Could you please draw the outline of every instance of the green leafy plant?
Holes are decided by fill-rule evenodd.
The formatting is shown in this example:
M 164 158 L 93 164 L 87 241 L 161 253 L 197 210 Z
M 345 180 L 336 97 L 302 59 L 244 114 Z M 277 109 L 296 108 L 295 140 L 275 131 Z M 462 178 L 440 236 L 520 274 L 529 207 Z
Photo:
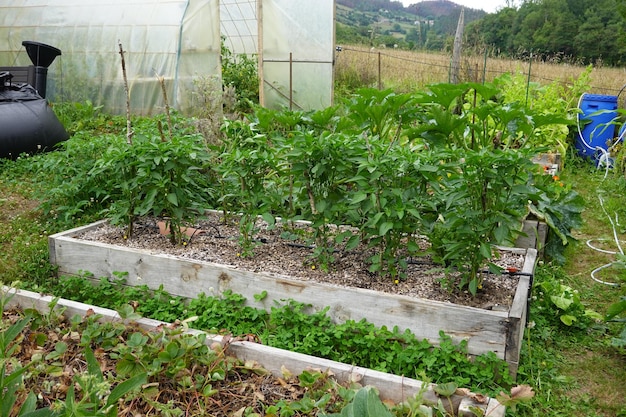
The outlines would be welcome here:
M 544 268 L 539 269 L 536 277 L 533 303 L 536 308 L 542 311 L 543 316 L 552 320 L 557 319 L 561 325 L 582 329 L 586 329 L 593 323 L 602 319 L 601 315 L 585 306 L 578 291 L 563 282 L 564 274 L 563 270 L 556 265 L 551 265 L 551 270 Z
M 276 207 L 281 196 L 275 191 L 277 187 L 277 165 L 276 149 L 270 138 L 252 130 L 250 126 L 240 121 L 226 122 L 223 128 L 229 139 L 219 150 L 219 163 L 216 169 L 221 178 L 221 189 L 226 191 L 222 194 L 221 202 L 226 212 L 231 208 L 242 213 L 239 221 L 241 256 L 252 256 L 255 244 L 255 236 L 258 231 L 256 224 L 259 216 L 263 217 L 270 226 L 275 222 L 271 211 Z
M 390 90 L 380 90 L 370 88 L 359 90 L 346 101 L 346 114 L 353 124 L 352 129 L 361 134 L 390 143 L 403 136 L 412 125 L 417 109 L 416 96 L 411 94 L 398 94 Z
M 368 141 L 367 154 L 355 157 L 357 172 L 350 180 L 354 187 L 349 203 L 350 216 L 353 212 L 354 219 L 350 219 L 358 228 L 362 240 L 378 252 L 370 259 L 370 271 L 390 276 L 394 280 L 401 278 L 407 265 L 406 259 L 417 254 L 420 250 L 415 238 L 426 233 L 426 215 L 437 210 L 432 198 L 431 187 L 436 186 L 438 180 L 437 163 L 433 161 L 433 155 L 426 152 L 419 153 L 414 147 L 394 144 L 375 137 Z
M 341 413 L 327 414 L 321 414 L 322 416 L 329 417 L 391 417 L 392 414 L 388 408 L 383 404 L 374 387 L 366 386 L 357 391 L 352 401 L 347 406 L 342 409 Z
M 248 306 L 244 297 L 227 291 L 218 296 L 199 294 L 197 298 L 187 301 L 160 291 L 156 294 L 145 287 L 124 287 L 120 285 L 114 308 L 120 310 L 123 305 L 132 304 L 144 316 L 156 319 L 171 317 L 171 313 L 177 312 L 177 319 L 195 317 L 189 325 L 201 330 L 228 333 L 238 336 L 258 338 L 267 345 L 361 366 L 381 371 L 418 378 L 426 374 L 435 382 L 454 382 L 461 386 L 481 387 L 492 389 L 509 385 L 511 381 L 506 362 L 498 359 L 494 353 L 481 355 L 469 361 L 467 342 L 454 343 L 451 337 L 441 332 L 438 346 L 434 346 L 427 341 L 418 339 L 409 331 L 402 332 L 397 328 L 392 329 L 380 328 L 364 320 L 333 324 L 326 310 L 312 311 L 310 306 L 292 300 L 277 304 L 268 312 Z M 94 287 L 78 277 L 64 277 L 62 281 L 75 282 L 64 286 L 74 290 L 65 292 L 64 297 L 79 301 L 87 294 L 92 299 L 107 299 L 98 294 L 101 290 L 110 291 L 111 285 L 104 280 Z M 96 338 L 101 338 L 103 334 L 98 328 L 89 331 Z
M 346 212 L 346 191 L 349 186 L 347 176 L 352 166 L 350 158 L 345 158 L 354 148 L 345 135 L 328 133 L 317 134 L 313 132 L 295 132 L 290 140 L 284 145 L 287 149 L 284 155 L 294 180 L 294 187 L 297 191 L 297 200 L 305 218 L 312 222 L 313 236 L 315 247 L 313 256 L 317 259 L 322 269 L 328 269 L 334 258 L 334 238 L 335 234 L 331 232 L 331 225 L 340 225 L 341 213 Z
M 620 323 L 626 323 L 626 295 L 620 299 L 622 300 L 617 302 L 610 305 L 607 311 L 606 315 L 605 320 Z M 626 324 L 624 324 L 619 335 L 611 340 L 612 345 L 618 347 L 626 347 Z
M 563 181 L 557 176 L 550 176 L 542 172 L 538 173 L 535 172 L 532 176 L 531 186 L 535 189 L 529 194 L 528 209 L 529 213 L 532 217 L 545 222 L 550 227 L 544 252 L 549 259 L 561 264 L 565 261 L 564 250 L 568 244 L 577 241 L 572 232 L 583 225 L 582 215 L 585 205 L 583 198 L 569 186 L 564 185 Z
M 0 416 L 5 417 L 9 417 L 13 415 L 20 417 L 48 417 L 57 415 L 53 411 L 48 408 L 43 408 L 37 409 L 36 395 L 32 392 L 27 395 L 26 398 L 15 415 L 13 409 L 17 400 L 17 391 L 21 385 L 24 373 L 29 370 L 29 367 L 18 367 L 9 374 L 6 371 L 6 364 L 4 360 L 0 360 L 0 387 L 2 390 L 0 394 L 1 405 L 0 406 Z
M 211 197 L 211 185 L 207 183 L 208 176 L 202 171 L 208 161 L 208 156 L 201 137 L 197 135 L 180 135 L 174 134 L 170 140 L 158 139 L 158 137 L 136 135 L 131 146 L 118 137 L 90 172 L 90 176 L 106 179 L 105 189 L 108 193 L 106 198 L 113 202 L 102 212 L 109 216 L 113 224 L 123 224 L 127 227 L 126 237 L 131 239 L 133 223 L 136 217 L 151 215 L 164 218 L 173 244 L 184 244 L 184 225 L 196 217 L 198 212 L 206 208 Z
M 436 192 L 437 199 L 440 203 L 439 214 L 428 236 L 436 256 L 449 266 L 457 268 L 463 275 L 459 288 L 467 288 L 474 295 L 482 286 L 481 270 L 494 256 L 494 246 L 508 241 L 518 233 L 520 220 L 523 216 L 530 189 L 526 184 L 528 180 L 528 170 L 532 168 L 532 163 L 524 154 L 517 151 L 491 150 L 483 148 L 477 151 L 468 150 L 451 152 L 447 158 L 446 172 L 441 179 L 443 184 Z
M 100 177 L 88 174 L 94 166 L 94 161 L 100 161 L 111 141 L 115 141 L 114 137 L 105 134 L 95 137 L 91 131 L 84 130 L 76 133 L 67 141 L 61 143 L 59 149 L 36 161 L 33 165 L 40 171 L 48 174 L 44 177 L 40 178 L 38 187 L 43 189 L 40 208 L 49 218 L 62 226 L 73 227 L 77 221 L 93 219 L 98 215 L 100 211 L 106 208 L 109 202 L 106 198 L 108 191 L 105 177 Z
M 539 128 L 536 133 L 529 138 L 528 145 L 537 149 L 546 148 L 553 152 L 559 152 L 563 158 L 567 157 L 571 139 L 568 125 L 573 125 L 577 118 L 578 112 L 578 98 L 589 89 L 592 67 L 588 66 L 584 72 L 577 78 L 568 83 L 560 81 L 554 81 L 546 85 L 534 82 L 529 83 L 526 75 L 520 72 L 512 74 L 505 74 L 497 78 L 494 83 L 499 89 L 504 101 L 508 103 L 523 103 L 525 107 L 532 109 L 537 114 L 552 118 L 558 117 L 569 121 L 567 123 L 546 125 Z
M 110 132 L 120 128 L 122 120 L 120 117 L 109 115 L 102 111 L 103 106 L 99 105 L 94 105 L 92 101 L 87 100 L 83 102 L 65 102 L 55 103 L 53 106 L 55 114 L 68 132 L 71 135 L 88 131 L 106 132 Z
M 141 386 L 147 383 L 147 377 L 145 373 L 136 375 L 118 384 L 113 388 L 108 380 L 104 377 L 93 352 L 90 348 L 85 347 L 85 356 L 87 363 L 88 373 L 76 375 L 74 379 L 80 395 L 79 397 L 74 386 L 69 387 L 65 401 L 54 406 L 55 416 L 80 417 L 94 416 L 101 417 L 113 417 L 118 415 L 118 401 L 130 393 L 141 388 Z
M 221 51 L 222 73 L 222 82 L 225 87 L 233 88 L 237 98 L 235 110 L 242 112 L 249 112 L 255 104 L 259 103 L 259 79 L 257 73 L 257 63 L 255 57 L 250 57 L 244 54 L 234 55 L 225 44 L 224 39 L 222 39 Z
M 0 332 L 0 417 L 8 417 L 12 415 L 12 410 L 18 399 L 18 390 L 22 384 L 24 375 L 34 363 L 24 366 L 11 358 L 19 348 L 23 329 L 31 323 L 31 317 L 24 317 Z M 53 415 L 50 410 L 45 410 L 35 411 L 36 405 L 36 398 L 33 393 L 29 393 L 17 415 L 23 417 L 48 416 Z

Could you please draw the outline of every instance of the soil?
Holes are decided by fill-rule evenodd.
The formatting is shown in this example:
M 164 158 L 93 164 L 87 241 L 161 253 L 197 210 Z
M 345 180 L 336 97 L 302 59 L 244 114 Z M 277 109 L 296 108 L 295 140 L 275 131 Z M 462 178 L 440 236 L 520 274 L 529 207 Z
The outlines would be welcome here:
M 171 244 L 166 223 L 162 219 L 142 218 L 134 223 L 132 236 L 126 240 L 124 228 L 105 225 L 76 236 L 81 239 L 148 250 L 155 253 L 164 253 L 186 258 L 227 265 L 235 269 L 266 273 L 275 276 L 286 276 L 300 280 L 322 282 L 340 286 L 362 288 L 487 309 L 508 310 L 512 302 L 519 279 L 513 274 L 492 274 L 485 272 L 482 276 L 482 287 L 475 296 L 457 287 L 461 277 L 460 273 L 448 270 L 437 264 L 426 254 L 429 246 L 425 238 L 419 240 L 424 256 L 406 258 L 408 265 L 402 276 L 398 280 L 369 271 L 368 258 L 375 254 L 374 250 L 363 246 L 348 250 L 340 246 L 335 247 L 333 254 L 334 261 L 325 272 L 312 256 L 315 248 L 301 236 L 310 236 L 310 227 L 305 223 L 276 223 L 272 229 L 262 219 L 257 222 L 252 250 L 253 254 L 242 256 L 238 219 L 232 216 L 226 217 L 217 213 L 209 213 L 208 217 L 184 229 L 188 239 L 184 245 Z M 504 268 L 521 270 L 525 256 L 507 251 L 498 251 L 492 262 Z M 297 239 L 285 239 L 286 234 Z

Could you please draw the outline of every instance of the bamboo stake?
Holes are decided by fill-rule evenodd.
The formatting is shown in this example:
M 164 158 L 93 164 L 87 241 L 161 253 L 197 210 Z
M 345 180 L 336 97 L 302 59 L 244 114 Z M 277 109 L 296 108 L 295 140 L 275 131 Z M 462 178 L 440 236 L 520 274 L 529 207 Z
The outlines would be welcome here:
M 262 0 L 257 0 L 257 25 L 258 35 L 257 39 L 258 43 L 257 48 L 257 69 L 259 80 L 259 104 L 264 107 L 265 104 L 264 79 L 264 70 L 263 37 L 263 26 L 264 22 L 263 17 L 263 7 Z
M 127 143 L 132 146 L 132 139 L 133 133 L 131 123 L 130 100 L 128 82 L 125 62 L 124 53 L 121 41 L 118 41 L 119 47 L 119 53 L 121 57 L 121 62 L 126 100 L 126 106 L 127 128 Z
M 289 107 L 290 111 L 293 110 L 293 54 L 294 53 L 290 52 L 289 57 Z
M 165 85 L 164 77 L 161 76 L 154 70 L 161 87 L 163 97 L 167 120 L 168 124 L 169 138 L 170 142 L 172 138 L 172 124 L 171 117 L 170 108 Z

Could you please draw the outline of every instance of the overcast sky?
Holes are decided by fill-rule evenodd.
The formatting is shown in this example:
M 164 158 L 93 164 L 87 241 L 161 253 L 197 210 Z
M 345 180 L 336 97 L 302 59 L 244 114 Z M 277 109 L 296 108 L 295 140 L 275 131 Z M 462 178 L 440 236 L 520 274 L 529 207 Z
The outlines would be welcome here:
M 507 4 L 507 0 L 451 0 L 453 2 L 466 7 L 476 9 L 481 9 L 489 13 L 492 13 L 499 9 L 503 7 Z M 401 2 L 405 7 L 417 3 L 421 1 L 417 0 L 401 0 Z

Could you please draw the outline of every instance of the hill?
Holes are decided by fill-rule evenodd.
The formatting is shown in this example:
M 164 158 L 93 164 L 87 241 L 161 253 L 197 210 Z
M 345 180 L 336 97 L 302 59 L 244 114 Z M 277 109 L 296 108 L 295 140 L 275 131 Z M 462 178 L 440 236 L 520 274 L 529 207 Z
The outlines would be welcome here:
M 355 43 L 373 46 L 398 47 L 406 49 L 422 48 L 434 50 L 444 49 L 454 35 L 460 13 L 463 7 L 449 0 L 438 0 L 424 1 L 405 7 L 399 1 L 381 0 L 337 0 L 336 18 L 337 24 L 336 38 L 338 44 L 345 43 Z M 465 9 L 464 21 L 468 23 L 483 18 L 487 13 L 481 10 Z

